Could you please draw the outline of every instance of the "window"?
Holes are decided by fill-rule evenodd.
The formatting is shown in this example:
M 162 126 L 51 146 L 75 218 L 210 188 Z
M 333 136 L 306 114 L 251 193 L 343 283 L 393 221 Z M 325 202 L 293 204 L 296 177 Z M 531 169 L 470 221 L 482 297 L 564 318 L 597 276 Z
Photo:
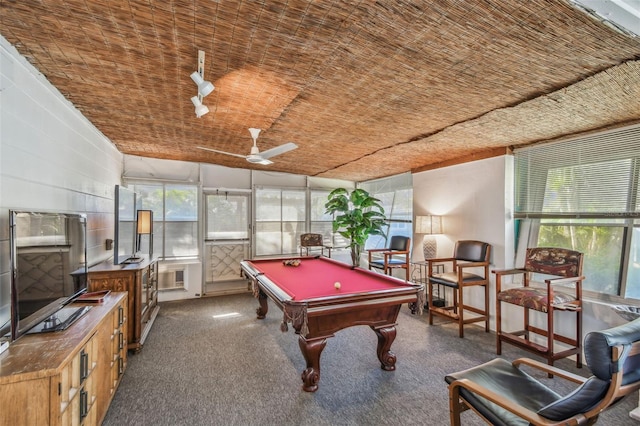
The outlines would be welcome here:
M 413 215 L 413 199 L 412 178 L 410 173 L 407 173 L 387 178 L 380 179 L 363 183 L 358 186 L 380 200 L 385 212 L 389 226 L 385 236 L 373 236 L 368 239 L 365 249 L 388 247 L 387 241 L 391 236 L 398 235 L 412 237 L 413 231 L 412 219 Z
M 248 226 L 249 212 L 249 195 L 245 193 L 243 194 L 233 194 L 226 193 L 222 194 L 207 194 L 205 198 L 206 202 L 206 240 L 245 240 L 249 238 Z
M 348 242 L 339 233 L 333 233 L 333 216 L 326 213 L 325 203 L 326 204 L 331 190 L 326 190 L 312 189 L 310 192 L 310 232 L 323 234 L 324 242 L 336 247 L 344 247 L 348 246 Z
M 135 184 L 128 186 L 137 193 L 137 209 L 149 209 L 153 211 L 154 226 L 153 231 L 153 253 L 158 255 L 165 259 L 170 258 L 195 257 L 199 255 L 198 230 L 198 190 L 197 185 L 179 184 L 170 184 Z M 143 246 L 141 251 L 147 251 L 148 247 Z
M 550 246 L 571 248 L 585 253 L 584 272 L 584 289 L 602 298 L 640 298 L 640 265 L 636 262 L 640 257 L 639 227 L 640 207 L 640 125 L 563 142 L 530 147 L 515 151 L 516 181 L 516 219 L 521 230 L 527 230 L 520 236 L 528 239 L 528 246 Z
M 305 232 L 306 216 L 306 189 L 256 188 L 255 193 L 256 218 L 255 243 L 256 256 L 267 255 L 292 254 L 297 252 L 298 242 L 301 234 Z

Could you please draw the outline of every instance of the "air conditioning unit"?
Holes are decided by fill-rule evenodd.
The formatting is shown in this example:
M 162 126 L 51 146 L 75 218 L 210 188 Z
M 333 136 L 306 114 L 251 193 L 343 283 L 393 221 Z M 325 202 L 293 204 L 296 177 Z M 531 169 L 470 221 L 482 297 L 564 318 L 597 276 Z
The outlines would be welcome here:
M 185 279 L 185 269 L 175 269 L 171 268 L 173 269 L 168 269 L 159 273 L 158 286 L 158 290 L 179 289 L 184 289 Z

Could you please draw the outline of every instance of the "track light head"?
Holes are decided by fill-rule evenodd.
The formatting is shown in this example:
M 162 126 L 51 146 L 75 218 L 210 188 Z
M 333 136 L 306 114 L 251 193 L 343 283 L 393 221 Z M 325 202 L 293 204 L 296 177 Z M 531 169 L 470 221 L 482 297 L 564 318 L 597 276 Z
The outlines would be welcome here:
M 195 111 L 197 118 L 201 118 L 201 117 L 209 112 L 209 110 L 207 106 L 203 104 L 202 103 L 198 97 L 199 96 L 195 96 L 191 98 L 191 100 L 195 107 Z
M 190 76 L 193 81 L 197 84 L 199 94 L 203 97 L 205 97 L 213 91 L 215 87 L 211 82 L 204 80 L 198 71 L 194 71 Z

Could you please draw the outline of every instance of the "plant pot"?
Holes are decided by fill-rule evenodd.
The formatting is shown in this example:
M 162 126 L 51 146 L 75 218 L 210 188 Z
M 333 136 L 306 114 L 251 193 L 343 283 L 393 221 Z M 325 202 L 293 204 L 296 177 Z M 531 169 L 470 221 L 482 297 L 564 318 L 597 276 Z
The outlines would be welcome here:
M 361 262 L 361 254 L 362 250 L 361 246 L 357 245 L 355 245 L 351 247 L 351 255 L 352 265 L 355 267 L 359 267 Z

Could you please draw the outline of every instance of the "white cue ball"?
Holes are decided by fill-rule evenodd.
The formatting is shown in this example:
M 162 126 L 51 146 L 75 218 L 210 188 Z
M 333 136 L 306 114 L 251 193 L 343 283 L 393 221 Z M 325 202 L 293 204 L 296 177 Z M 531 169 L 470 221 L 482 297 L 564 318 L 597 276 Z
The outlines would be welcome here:
M 340 289 L 341 288 L 341 284 L 340 282 L 336 282 L 335 281 L 334 286 L 336 289 Z

